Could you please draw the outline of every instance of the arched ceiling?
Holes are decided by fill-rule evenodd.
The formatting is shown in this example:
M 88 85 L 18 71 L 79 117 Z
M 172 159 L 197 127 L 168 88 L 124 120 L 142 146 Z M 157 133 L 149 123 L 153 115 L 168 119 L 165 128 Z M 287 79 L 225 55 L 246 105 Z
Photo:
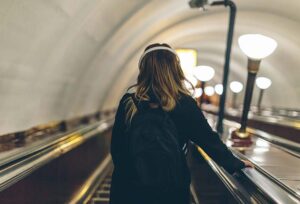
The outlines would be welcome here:
M 216 77 L 209 83 L 213 84 L 221 82 L 228 20 L 228 9 L 223 7 L 210 7 L 204 12 L 197 9 L 191 10 L 185 0 L 169 0 L 165 1 L 155 0 L 149 1 L 143 0 L 115 1 L 93 0 L 54 0 L 50 1 L 32 0 L 21 1 L 15 0 L 1 0 L 0 5 L 0 111 L 0 134 L 24 129 L 34 125 L 54 120 L 59 120 L 95 112 L 100 109 L 115 108 L 127 87 L 135 81 L 137 74 L 137 62 L 145 46 L 153 42 L 166 42 L 177 48 L 196 48 L 199 52 L 198 60 L 200 64 L 207 64 L 213 66 L 216 70 Z M 258 75 L 270 77 L 274 83 L 266 93 L 263 104 L 269 106 L 297 108 L 300 100 L 299 71 L 300 59 L 297 55 L 300 51 L 300 2 L 296 0 L 288 0 L 284 1 L 276 0 L 235 0 L 238 10 L 233 45 L 229 80 L 239 80 L 245 84 L 246 78 L 246 58 L 241 52 L 237 44 L 237 39 L 239 35 L 247 33 L 261 33 L 276 39 L 278 43 L 278 48 L 271 56 L 262 61 Z M 257 90 L 254 90 L 253 103 L 257 98 Z

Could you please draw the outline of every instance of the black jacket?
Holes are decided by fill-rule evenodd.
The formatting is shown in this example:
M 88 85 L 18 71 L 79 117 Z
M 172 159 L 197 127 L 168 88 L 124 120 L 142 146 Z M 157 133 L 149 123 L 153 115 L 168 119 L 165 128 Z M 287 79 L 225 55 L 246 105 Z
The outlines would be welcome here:
M 190 96 L 183 95 L 173 110 L 168 113 L 177 127 L 178 135 L 180 136 L 179 141 L 182 146 L 190 140 L 198 145 L 220 165 L 224 167 L 228 172 L 232 173 L 235 171 L 245 167 L 243 162 L 233 156 L 224 143 L 220 139 L 218 134 L 213 131 L 194 99 Z M 116 115 L 112 133 L 111 148 L 111 153 L 114 165 L 114 170 L 112 179 L 111 194 L 111 204 L 130 204 L 141 203 L 139 196 L 139 189 L 131 189 L 130 182 L 126 170 L 126 166 L 129 162 L 126 156 L 126 152 L 125 148 L 127 140 L 124 130 L 126 129 L 126 121 L 125 123 L 126 111 L 125 102 L 131 94 L 127 93 L 122 97 Z M 166 198 L 169 202 L 164 203 L 178 203 L 183 204 L 188 203 L 189 197 L 189 186 L 187 186 L 180 192 L 174 192 L 167 196 L 166 194 Z M 174 195 L 178 195 L 175 201 L 170 200 L 174 199 Z M 148 202 L 144 201 L 142 202 L 146 204 Z

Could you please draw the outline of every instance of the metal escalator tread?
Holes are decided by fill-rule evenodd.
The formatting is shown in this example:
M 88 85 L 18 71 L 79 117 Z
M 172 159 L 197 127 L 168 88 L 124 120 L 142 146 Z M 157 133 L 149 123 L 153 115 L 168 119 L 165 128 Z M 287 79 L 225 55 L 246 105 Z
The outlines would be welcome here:
M 110 171 L 106 176 L 103 181 L 102 181 L 97 189 L 94 193 L 90 200 L 89 204 L 109 204 L 110 189 L 111 183 L 111 179 L 112 171 Z
M 89 202 L 89 204 L 109 204 L 110 189 L 111 185 L 111 181 L 112 171 L 110 171 L 105 177 L 103 181 L 100 184 L 97 189 L 92 196 Z M 196 203 L 191 193 L 191 204 L 196 204 Z

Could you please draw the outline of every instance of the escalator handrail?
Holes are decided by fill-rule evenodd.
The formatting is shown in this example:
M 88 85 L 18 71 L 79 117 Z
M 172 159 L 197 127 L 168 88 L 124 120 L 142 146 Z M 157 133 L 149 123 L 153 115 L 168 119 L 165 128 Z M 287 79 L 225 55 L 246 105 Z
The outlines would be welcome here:
M 226 187 L 230 192 L 238 203 L 246 204 L 248 203 L 252 203 L 253 198 L 251 198 L 251 197 L 240 184 L 233 179 L 229 174 L 213 161 L 207 153 L 200 147 L 195 144 L 194 145 L 198 151 L 206 161 L 212 169 L 221 180 Z
M 257 177 L 262 178 L 262 174 L 265 178 L 266 183 L 271 183 L 276 192 L 280 188 L 281 198 L 277 198 L 276 193 L 273 193 L 269 195 L 273 199 L 282 200 L 286 199 L 291 201 L 291 203 L 295 203 L 292 201 L 297 200 L 298 203 L 300 199 L 299 193 L 298 194 L 287 186 L 281 182 L 268 172 L 267 172 L 257 165 L 253 161 L 251 162 L 255 165 L 255 169 L 253 171 L 250 169 L 246 171 L 243 171 L 246 177 L 254 184 L 263 191 L 269 187 L 263 188 L 259 187 L 262 185 Z M 250 133 L 271 143 L 273 146 L 294 156 L 300 158 L 300 144 L 276 136 L 253 128 L 246 128 Z M 224 124 L 230 127 L 239 128 L 240 124 L 236 122 L 225 119 Z M 234 154 L 239 158 L 249 160 L 245 156 L 233 148 L 229 147 Z M 265 192 L 268 193 L 270 192 Z
M 106 119 L 108 120 L 103 120 L 94 124 L 89 125 L 86 127 L 66 135 L 46 145 L 40 146 L 37 150 L 30 154 L 28 154 L 31 150 L 28 152 L 25 151 L 22 158 L 18 158 L 17 160 L 13 160 L 8 163 L 8 165 L 5 165 L 0 168 L 0 191 L 2 191 L 15 183 L 39 168 L 53 160 L 70 151 L 94 137 L 98 134 L 102 133 L 106 131 L 111 128 L 113 123 L 113 119 Z
M 6 165 L 13 162 L 18 160 L 24 158 L 29 155 L 34 154 L 45 149 L 58 143 L 62 142 L 70 137 L 71 135 L 76 134 L 83 134 L 83 133 L 95 128 L 95 127 L 103 122 L 99 121 L 89 125 L 85 125 L 84 127 L 79 127 L 74 130 L 69 131 L 64 133 L 59 133 L 55 135 L 50 135 L 52 136 L 47 138 L 40 140 L 42 141 L 37 141 L 27 147 L 19 148 L 14 149 L 8 152 L 3 152 L 1 153 L 0 164 L 0 169 L 4 167 Z
M 251 116 L 249 113 L 249 116 L 248 116 L 250 120 L 254 120 L 274 125 L 279 125 L 284 126 L 295 129 L 300 129 L 300 123 L 299 119 L 282 117 L 283 116 L 271 116 L 257 115 L 254 113 L 253 112 Z M 226 112 L 226 113 L 228 116 L 237 117 L 241 117 L 241 112 L 238 110 L 229 108 Z M 209 112 L 207 113 L 217 114 L 218 107 L 209 105 L 204 107 L 204 111 Z
M 108 154 L 105 158 L 98 166 L 90 176 L 81 187 L 74 195 L 70 200 L 68 203 L 71 204 L 75 204 L 80 203 L 84 204 L 89 202 L 100 183 L 104 178 L 110 169 L 111 170 L 113 167 L 112 160 L 110 154 Z
M 258 188 L 262 191 L 267 198 L 274 201 L 276 203 L 288 204 L 289 203 L 293 204 L 299 203 L 299 197 L 292 192 L 288 191 L 280 185 L 274 181 L 274 179 L 265 174 L 260 174 L 262 173 L 256 169 L 260 168 L 256 165 L 254 169 L 246 168 L 242 169 L 243 174 Z M 241 185 L 224 170 L 219 166 L 199 147 L 196 147 L 200 153 L 216 173 L 227 188 L 237 200 L 240 203 L 252 203 L 251 201 L 253 198 L 245 191 Z M 234 154 L 241 159 L 245 159 L 245 157 L 241 156 L 242 154 L 237 153 L 237 151 L 234 151 Z
M 259 188 L 266 193 L 270 193 L 269 190 L 271 189 L 270 186 L 276 191 L 272 193 L 271 192 L 270 196 L 279 203 L 284 203 L 288 200 L 297 200 L 299 203 L 300 197 L 300 196 L 288 187 L 281 182 L 277 180 L 274 176 L 264 170 L 253 162 L 251 163 L 253 163 L 255 167 L 255 172 L 250 169 L 244 169 L 242 170 L 245 176 L 252 181 L 252 183 L 256 185 Z M 237 151 L 233 149 L 230 150 L 234 153 L 233 154 L 242 159 L 249 159 L 244 156 L 244 155 Z M 286 201 L 284 202 L 278 202 L 283 200 Z M 267 187 L 266 183 L 268 183 Z

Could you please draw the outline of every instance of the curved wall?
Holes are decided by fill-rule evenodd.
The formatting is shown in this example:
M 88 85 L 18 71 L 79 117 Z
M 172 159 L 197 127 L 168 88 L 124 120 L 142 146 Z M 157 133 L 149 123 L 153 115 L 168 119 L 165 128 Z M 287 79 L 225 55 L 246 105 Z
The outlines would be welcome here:
M 152 42 L 168 42 L 174 47 L 186 47 L 199 49 L 199 63 L 214 66 L 217 74 L 210 84 L 221 83 L 228 18 L 227 9 L 222 7 L 210 8 L 206 11 L 192 10 L 188 7 L 187 1 L 132 0 L 128 1 L 117 0 L 111 1 L 87 0 L 55 0 L 51 1 L 29 0 L 24 1 L 12 0 L 2 0 L 0 4 L 0 119 L 0 134 L 25 129 L 34 125 L 54 120 L 60 120 L 94 112 L 100 109 L 115 108 L 126 87 L 134 82 L 137 74 L 137 61 L 145 46 Z M 272 79 L 273 83 L 271 87 L 266 93 L 263 103 L 267 106 L 276 106 L 294 108 L 298 107 L 300 97 L 299 72 L 300 59 L 297 55 L 300 51 L 300 3 L 296 0 L 281 1 L 277 0 L 247 0 L 236 1 L 238 8 L 231 65 L 230 80 L 239 80 L 245 83 L 246 75 L 246 59 L 238 47 L 237 42 L 238 36 L 245 33 L 261 33 L 274 38 L 278 43 L 278 49 L 269 57 L 262 62 L 258 76 L 266 76 Z M 257 90 L 254 91 L 253 103 L 257 100 Z

